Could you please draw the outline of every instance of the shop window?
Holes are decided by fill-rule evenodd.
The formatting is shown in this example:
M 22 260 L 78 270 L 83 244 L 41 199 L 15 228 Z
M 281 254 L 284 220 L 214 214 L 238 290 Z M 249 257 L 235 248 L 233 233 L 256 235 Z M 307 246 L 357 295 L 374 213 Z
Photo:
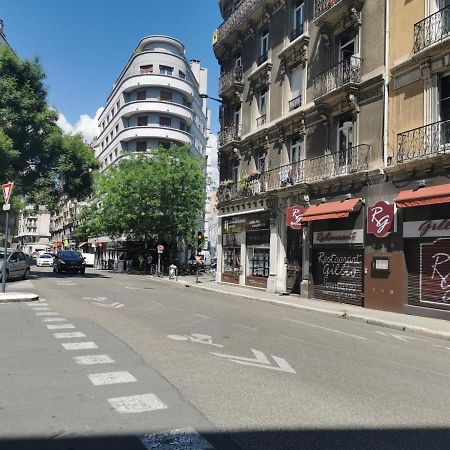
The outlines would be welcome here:
M 267 278 L 269 275 L 269 264 L 270 250 L 267 248 L 250 248 L 250 275 L 257 277 L 263 277 Z
M 239 271 L 240 267 L 240 247 L 223 247 L 223 272 L 231 273 L 235 274 Z

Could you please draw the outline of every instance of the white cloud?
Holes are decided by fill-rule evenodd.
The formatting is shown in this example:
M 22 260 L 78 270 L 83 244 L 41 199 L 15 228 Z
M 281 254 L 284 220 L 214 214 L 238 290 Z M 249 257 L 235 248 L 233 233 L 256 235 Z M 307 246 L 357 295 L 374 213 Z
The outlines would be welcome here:
M 98 118 L 104 109 L 103 107 L 98 108 L 94 117 L 93 118 L 86 114 L 82 114 L 74 125 L 71 124 L 62 113 L 58 113 L 59 115 L 57 123 L 64 133 L 72 135 L 81 134 L 86 143 L 90 143 L 94 137 L 99 135 Z

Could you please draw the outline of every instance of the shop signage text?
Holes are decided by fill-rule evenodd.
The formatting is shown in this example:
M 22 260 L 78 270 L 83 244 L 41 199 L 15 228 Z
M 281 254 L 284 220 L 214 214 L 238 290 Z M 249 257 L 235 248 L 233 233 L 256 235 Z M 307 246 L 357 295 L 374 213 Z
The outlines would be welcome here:
M 389 234 L 396 231 L 395 208 L 395 204 L 390 204 L 384 201 L 380 201 L 367 209 L 367 233 L 372 234 L 380 238 L 385 237 Z
M 409 222 L 404 222 L 403 227 L 403 235 L 405 238 L 418 237 L 443 237 L 450 236 L 450 219 L 439 219 L 437 220 L 433 220 Z
M 302 228 L 301 220 L 305 210 L 306 209 L 301 206 L 296 205 L 291 207 L 287 208 L 286 213 L 286 226 L 296 230 L 301 230 Z
M 270 220 L 268 212 L 264 212 L 260 214 L 249 214 L 245 216 L 239 216 L 231 217 L 223 219 L 223 223 L 222 228 L 223 233 L 237 233 L 245 231 L 253 231 L 257 230 L 270 229 Z
M 315 232 L 313 235 L 313 244 L 331 245 L 332 244 L 363 244 L 363 229 L 354 229 L 356 230 L 351 230 Z

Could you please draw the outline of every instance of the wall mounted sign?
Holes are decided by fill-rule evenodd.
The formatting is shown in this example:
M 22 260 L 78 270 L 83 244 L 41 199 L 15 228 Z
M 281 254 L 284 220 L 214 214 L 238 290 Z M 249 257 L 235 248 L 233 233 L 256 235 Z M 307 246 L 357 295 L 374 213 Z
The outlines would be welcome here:
M 222 222 L 222 233 L 237 233 L 245 231 L 255 231 L 259 230 L 270 229 L 270 220 L 268 212 L 264 212 L 257 214 L 259 213 L 224 218 Z
M 352 230 L 340 230 L 318 232 L 314 232 L 313 237 L 313 244 L 329 245 L 338 244 L 363 244 L 364 240 L 363 241 L 364 235 L 363 229 L 356 229 Z
M 305 210 L 306 209 L 301 206 L 295 205 L 286 209 L 286 226 L 291 228 L 295 230 L 302 230 L 301 219 Z
M 438 219 L 436 220 L 419 221 L 409 222 L 404 222 L 403 227 L 403 235 L 405 238 L 420 237 L 445 237 L 450 236 L 450 219 Z
M 420 245 L 420 301 L 423 302 L 450 304 L 450 239 L 438 239 L 431 243 L 424 243 Z
M 389 234 L 396 231 L 396 223 L 395 204 L 390 204 L 384 201 L 379 201 L 374 205 L 367 208 L 367 233 L 372 234 L 380 238 L 386 237 Z

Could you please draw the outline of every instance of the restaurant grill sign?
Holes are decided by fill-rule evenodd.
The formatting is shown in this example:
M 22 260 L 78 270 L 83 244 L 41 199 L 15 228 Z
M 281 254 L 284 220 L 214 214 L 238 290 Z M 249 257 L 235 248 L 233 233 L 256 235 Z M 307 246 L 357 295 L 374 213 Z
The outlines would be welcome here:
M 372 234 L 379 238 L 385 237 L 389 234 L 396 231 L 396 221 L 395 206 L 394 204 L 390 204 L 384 201 L 379 201 L 374 205 L 367 208 L 367 233 Z
M 403 236 L 406 238 L 410 238 L 419 237 L 423 238 L 428 237 L 450 237 L 450 219 L 438 219 L 436 220 L 432 220 L 409 222 L 404 222 L 403 227 Z
M 363 239 L 364 237 L 362 229 L 355 229 L 353 230 L 337 230 L 331 231 L 315 232 L 313 235 L 313 244 L 318 245 L 324 245 L 347 244 L 363 244 Z

